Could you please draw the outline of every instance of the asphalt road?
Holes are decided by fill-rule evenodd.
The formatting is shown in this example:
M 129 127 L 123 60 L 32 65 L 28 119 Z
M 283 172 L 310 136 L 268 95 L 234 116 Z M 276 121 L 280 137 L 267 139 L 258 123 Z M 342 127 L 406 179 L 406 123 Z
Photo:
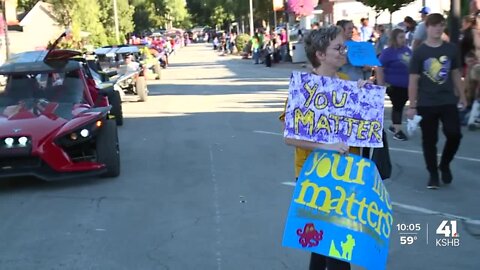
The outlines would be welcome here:
M 269 68 L 230 56 L 219 56 L 204 44 L 184 48 L 171 60 L 172 66 L 162 72 L 162 80 L 149 82 L 150 98 L 146 103 L 124 103 L 125 124 L 120 130 L 122 175 L 115 179 L 92 178 L 50 183 L 26 178 L 0 181 L 0 269 L 41 270 L 73 269 L 138 270 L 163 269 L 180 270 L 307 269 L 309 253 L 280 246 L 283 229 L 293 189 L 293 149 L 285 145 L 281 136 L 281 126 L 277 118 L 287 94 L 287 84 L 290 71 L 301 66 L 284 64 Z M 418 136 L 406 142 L 391 141 L 394 175 L 386 184 L 394 203 L 394 225 L 387 270 L 440 269 L 478 269 L 478 249 L 480 242 L 480 180 L 480 132 L 464 131 L 462 146 L 452 166 L 455 178 L 452 186 L 433 191 L 425 188 L 427 180 Z M 458 220 L 459 247 L 435 247 L 435 230 L 442 220 Z M 396 224 L 418 223 L 422 227 L 412 245 L 400 245 Z

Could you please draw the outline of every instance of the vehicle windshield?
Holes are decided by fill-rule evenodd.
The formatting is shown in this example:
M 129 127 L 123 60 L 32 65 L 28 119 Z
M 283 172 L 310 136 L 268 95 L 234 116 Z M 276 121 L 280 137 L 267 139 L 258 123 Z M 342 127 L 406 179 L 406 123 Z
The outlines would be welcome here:
M 48 102 L 76 104 L 80 103 L 84 103 L 84 85 L 77 70 L 65 73 L 39 73 L 15 75 L 8 76 L 7 83 L 4 89 L 0 91 L 0 107 L 16 105 L 22 102 L 27 102 L 33 100 L 43 100 Z

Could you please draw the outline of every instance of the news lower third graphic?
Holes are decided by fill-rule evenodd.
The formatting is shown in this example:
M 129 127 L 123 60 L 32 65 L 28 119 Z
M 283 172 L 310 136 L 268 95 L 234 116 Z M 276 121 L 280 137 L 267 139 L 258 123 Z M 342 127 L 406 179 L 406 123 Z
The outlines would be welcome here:
M 442 220 L 441 222 L 433 224 L 429 223 L 424 224 L 420 223 L 400 223 L 396 224 L 400 245 L 408 246 L 412 245 L 425 244 L 430 246 L 433 245 L 437 247 L 460 247 L 460 239 L 458 231 L 458 220 Z

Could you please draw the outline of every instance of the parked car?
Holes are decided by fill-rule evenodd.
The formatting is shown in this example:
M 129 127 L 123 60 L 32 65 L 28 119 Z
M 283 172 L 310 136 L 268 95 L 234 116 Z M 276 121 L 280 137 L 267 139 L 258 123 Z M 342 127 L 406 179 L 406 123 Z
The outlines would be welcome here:
M 33 176 L 46 180 L 54 180 L 95 175 L 114 177 L 120 175 L 120 154 L 116 123 L 110 113 L 112 107 L 108 104 L 107 92 L 89 87 L 84 67 L 80 62 L 71 60 L 72 51 L 58 50 L 27 52 L 13 56 L 9 61 L 0 67 L 0 75 L 7 76 L 7 84 L 0 94 L 0 174 L 0 178 L 19 176 Z

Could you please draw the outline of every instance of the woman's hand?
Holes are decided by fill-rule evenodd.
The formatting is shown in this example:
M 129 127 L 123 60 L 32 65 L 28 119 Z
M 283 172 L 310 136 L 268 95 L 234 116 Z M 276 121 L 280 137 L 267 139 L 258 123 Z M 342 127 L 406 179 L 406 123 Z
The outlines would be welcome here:
M 368 80 L 363 80 L 359 79 L 357 82 L 357 83 L 358 88 L 362 88 L 367 84 L 369 84 L 374 83 L 372 81 Z
M 406 113 L 408 119 L 413 119 L 414 117 L 417 113 L 417 109 L 415 108 L 409 108 Z
M 349 146 L 347 145 L 343 142 L 338 142 L 340 143 L 328 144 L 324 145 L 323 149 L 324 148 L 326 148 L 329 150 L 336 151 L 340 153 L 341 155 L 345 155 L 348 154 L 349 150 Z

